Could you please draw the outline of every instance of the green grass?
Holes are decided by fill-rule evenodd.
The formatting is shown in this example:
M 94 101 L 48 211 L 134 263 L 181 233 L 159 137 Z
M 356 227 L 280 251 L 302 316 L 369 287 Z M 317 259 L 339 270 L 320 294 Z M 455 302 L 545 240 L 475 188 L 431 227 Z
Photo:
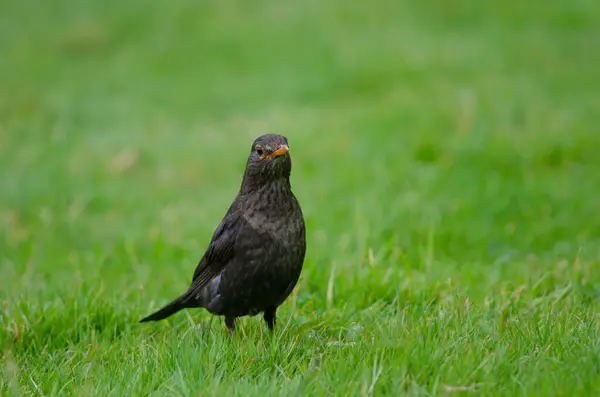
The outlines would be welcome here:
M 407 1 L 207 2 L 27 1 L 7 0 L 0 17 L 0 395 L 160 396 L 379 395 L 543 395 L 552 396 L 597 395 L 600 391 L 600 95 L 600 7 L 596 1 Z M 289 137 L 294 165 L 291 183 L 304 209 L 308 230 L 308 250 L 301 280 L 293 296 L 280 308 L 278 329 L 273 341 L 260 317 L 242 319 L 236 339 L 230 340 L 222 321 L 200 310 L 183 312 L 159 324 L 137 324 L 139 319 L 183 291 L 212 233 L 236 193 L 252 139 L 265 132 L 279 132 Z

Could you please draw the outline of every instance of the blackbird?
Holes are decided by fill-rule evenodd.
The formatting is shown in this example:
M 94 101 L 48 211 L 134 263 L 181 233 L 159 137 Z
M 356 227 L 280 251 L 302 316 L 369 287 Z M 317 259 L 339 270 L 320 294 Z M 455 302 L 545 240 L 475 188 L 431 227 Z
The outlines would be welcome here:
M 194 272 L 191 284 L 187 291 L 173 301 L 154 313 L 144 318 L 139 322 L 156 321 L 166 318 L 182 309 L 202 307 L 212 314 L 225 317 L 225 323 L 230 333 L 234 333 L 236 317 L 253 316 L 261 312 L 270 330 L 274 330 L 277 309 L 291 293 L 300 276 L 306 251 L 305 226 L 301 208 L 290 187 L 291 161 L 287 138 L 277 134 L 268 134 L 259 137 L 253 142 L 239 192 L 221 222 L 216 229 L 206 250 Z

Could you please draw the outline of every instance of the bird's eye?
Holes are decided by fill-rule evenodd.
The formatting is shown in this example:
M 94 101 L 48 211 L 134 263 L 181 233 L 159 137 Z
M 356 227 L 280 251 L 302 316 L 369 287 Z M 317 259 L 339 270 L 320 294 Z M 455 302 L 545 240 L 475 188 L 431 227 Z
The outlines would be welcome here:
M 256 146 L 255 151 L 259 156 L 262 156 L 263 154 L 263 150 L 261 146 Z

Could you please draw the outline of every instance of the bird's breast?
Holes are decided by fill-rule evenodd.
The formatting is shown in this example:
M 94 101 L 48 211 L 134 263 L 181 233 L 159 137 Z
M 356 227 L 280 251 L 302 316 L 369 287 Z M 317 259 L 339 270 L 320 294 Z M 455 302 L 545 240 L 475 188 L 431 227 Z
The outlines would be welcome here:
M 304 226 L 302 216 L 299 212 L 290 209 L 287 211 L 274 209 L 262 211 L 258 211 L 249 213 L 245 216 L 246 221 L 251 225 L 253 229 L 260 233 L 268 233 L 271 237 L 275 239 L 285 246 L 298 242 L 298 239 L 303 238 L 304 232 Z

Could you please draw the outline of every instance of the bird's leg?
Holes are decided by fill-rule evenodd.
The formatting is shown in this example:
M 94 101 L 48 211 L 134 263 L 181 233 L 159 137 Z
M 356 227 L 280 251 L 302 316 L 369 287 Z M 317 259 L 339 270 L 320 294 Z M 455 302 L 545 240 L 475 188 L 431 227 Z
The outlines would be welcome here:
M 275 307 L 268 307 L 264 312 L 264 319 L 272 333 L 274 331 L 274 327 L 276 322 L 276 312 L 277 308 Z
M 228 329 L 231 336 L 235 335 L 234 334 L 235 326 L 235 317 L 231 316 L 226 316 L 225 319 L 225 323 Z

